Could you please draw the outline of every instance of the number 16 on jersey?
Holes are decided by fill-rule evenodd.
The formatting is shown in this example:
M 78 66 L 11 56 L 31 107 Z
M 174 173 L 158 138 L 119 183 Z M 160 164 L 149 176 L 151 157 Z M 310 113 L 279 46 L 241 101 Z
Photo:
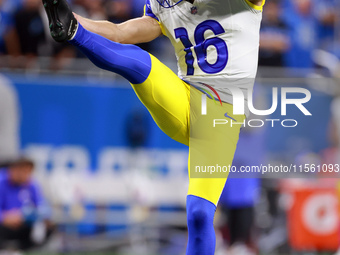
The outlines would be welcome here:
M 221 72 L 226 66 L 228 62 L 228 48 L 226 43 L 222 38 L 216 37 L 207 39 L 203 38 L 206 31 L 211 30 L 216 36 L 225 33 L 225 31 L 221 24 L 214 20 L 206 20 L 198 25 L 195 30 L 194 35 L 196 45 L 194 47 L 190 40 L 186 28 L 182 27 L 175 29 L 175 35 L 176 39 L 180 39 L 185 48 L 184 50 L 186 53 L 187 75 L 194 75 L 194 56 L 192 50 L 193 47 L 197 57 L 198 66 L 201 70 L 206 73 L 211 74 L 215 74 Z M 216 62 L 212 64 L 208 62 L 207 57 L 207 50 L 209 46 L 215 47 L 217 52 L 217 58 Z

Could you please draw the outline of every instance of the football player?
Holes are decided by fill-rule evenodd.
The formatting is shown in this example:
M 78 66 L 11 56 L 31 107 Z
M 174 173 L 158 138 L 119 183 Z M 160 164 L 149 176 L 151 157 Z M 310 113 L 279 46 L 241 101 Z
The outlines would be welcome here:
M 140 100 L 147 108 L 158 126 L 170 137 L 179 142 L 189 146 L 189 187 L 187 199 L 187 219 L 189 235 L 187 249 L 187 255 L 197 254 L 208 255 L 214 254 L 215 249 L 214 214 L 228 175 L 226 171 L 215 175 L 211 174 L 214 166 L 231 166 L 239 135 L 241 125 L 225 125 L 213 126 L 213 120 L 226 118 L 224 122 L 244 123 L 245 115 L 233 115 L 233 99 L 229 84 L 235 86 L 245 94 L 252 90 L 257 69 L 259 42 L 259 33 L 264 0 L 146 0 L 144 16 L 119 24 L 115 24 L 105 21 L 93 21 L 72 13 L 66 0 L 42 0 L 48 17 L 52 37 L 59 42 L 68 41 L 82 51 L 98 67 L 120 74 L 130 82 Z M 179 72 L 178 76 L 165 66 L 156 58 L 133 44 L 148 42 L 164 34 L 169 38 L 174 47 L 178 61 Z M 209 111 L 207 115 L 203 110 L 203 102 Z M 203 97 L 209 94 L 209 99 Z

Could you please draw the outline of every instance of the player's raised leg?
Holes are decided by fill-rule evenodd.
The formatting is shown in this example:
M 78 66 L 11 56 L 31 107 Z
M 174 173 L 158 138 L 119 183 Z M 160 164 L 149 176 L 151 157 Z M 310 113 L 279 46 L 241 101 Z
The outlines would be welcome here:
M 68 41 L 77 47 L 97 66 L 103 69 L 114 72 L 121 75 L 131 83 L 136 93 L 145 106 L 147 107 L 158 126 L 168 135 L 175 140 L 188 145 L 188 123 L 190 92 L 190 86 L 180 79 L 168 68 L 158 60 L 147 52 L 134 45 L 116 43 L 83 28 L 74 17 L 70 8 L 65 0 L 43 0 L 44 6 L 49 19 L 52 38 L 59 42 Z
M 180 79 L 168 68 L 157 59 L 145 51 L 134 45 L 126 45 L 114 42 L 86 30 L 79 24 L 77 32 L 70 43 L 78 47 L 94 64 L 103 69 L 120 74 L 130 82 L 140 100 L 146 107 L 159 127 L 169 136 L 175 140 L 184 144 L 188 145 L 189 137 L 189 126 L 188 121 L 190 101 L 190 86 Z

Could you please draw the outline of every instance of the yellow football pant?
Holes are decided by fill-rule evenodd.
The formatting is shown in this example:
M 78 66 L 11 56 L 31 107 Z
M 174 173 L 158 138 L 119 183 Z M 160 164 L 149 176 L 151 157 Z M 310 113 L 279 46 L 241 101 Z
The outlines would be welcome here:
M 197 168 L 205 166 L 231 166 L 239 136 L 241 125 L 221 125 L 213 126 L 213 119 L 224 119 L 231 123 L 224 115 L 226 113 L 240 123 L 244 121 L 245 116 L 237 116 L 233 115 L 233 108 L 231 104 L 223 103 L 223 106 L 210 99 L 207 100 L 208 115 L 201 115 L 201 104 L 202 92 L 183 81 L 174 73 L 151 54 L 152 66 L 150 74 L 146 81 L 141 84 L 131 84 L 140 100 L 148 109 L 158 126 L 171 138 L 179 142 L 189 146 L 189 186 L 188 195 L 194 195 L 205 199 L 217 205 L 228 176 L 227 172 L 220 173 L 217 175 L 212 175 L 208 173 L 198 173 Z

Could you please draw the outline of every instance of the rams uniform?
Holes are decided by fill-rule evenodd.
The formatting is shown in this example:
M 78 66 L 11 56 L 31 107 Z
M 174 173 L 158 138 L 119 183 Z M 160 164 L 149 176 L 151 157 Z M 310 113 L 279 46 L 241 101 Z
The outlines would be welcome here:
M 179 72 L 178 76 L 154 57 L 136 46 L 117 43 L 85 29 L 74 17 L 66 0 L 42 0 L 49 19 L 51 34 L 54 39 L 61 42 L 67 40 L 78 48 L 98 67 L 120 74 L 130 82 L 138 97 L 148 109 L 158 126 L 169 136 L 177 141 L 189 146 L 189 189 L 187 199 L 188 244 L 186 255 L 198 254 L 207 255 L 214 255 L 216 241 L 213 222 L 217 204 L 228 176 L 226 169 L 231 166 L 239 137 L 240 128 L 245 119 L 245 114 L 234 115 L 234 106 L 236 110 L 241 106 L 232 101 L 230 86 L 235 86 L 241 95 L 252 90 L 257 67 L 260 25 L 262 14 L 261 7 L 253 5 L 247 0 L 197 0 L 193 1 L 173 0 L 146 0 L 145 14 L 157 20 L 163 32 L 171 41 L 175 49 L 178 62 Z M 216 120 L 229 125 L 214 125 Z M 211 95 L 209 101 L 205 94 Z
M 175 49 L 179 72 L 178 76 L 152 56 L 152 66 L 150 75 L 144 83 L 132 86 L 141 100 L 149 110 L 159 127 L 172 138 L 182 143 L 190 146 L 189 172 L 190 182 L 188 195 L 194 195 L 205 199 L 217 205 L 220 196 L 225 184 L 228 174 L 224 173 L 216 175 L 205 173 L 197 174 L 195 166 L 231 166 L 238 139 L 241 125 L 222 125 L 214 128 L 212 124 L 214 119 L 224 119 L 225 114 L 239 124 L 244 121 L 245 116 L 233 115 L 232 96 L 226 85 L 238 86 L 245 94 L 248 90 L 252 90 L 257 69 L 259 42 L 259 32 L 262 15 L 262 7 L 256 6 L 245 0 L 197 0 L 192 4 L 186 1 L 181 2 L 171 8 L 165 8 L 160 5 L 157 0 L 146 0 L 145 14 L 157 20 L 161 26 L 163 34 L 169 38 Z M 201 116 L 201 103 L 202 93 L 199 88 L 205 89 L 207 85 L 213 89 L 222 102 L 222 107 L 213 100 L 208 100 L 208 116 Z

